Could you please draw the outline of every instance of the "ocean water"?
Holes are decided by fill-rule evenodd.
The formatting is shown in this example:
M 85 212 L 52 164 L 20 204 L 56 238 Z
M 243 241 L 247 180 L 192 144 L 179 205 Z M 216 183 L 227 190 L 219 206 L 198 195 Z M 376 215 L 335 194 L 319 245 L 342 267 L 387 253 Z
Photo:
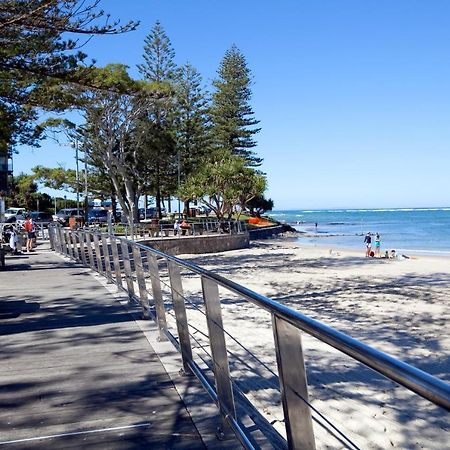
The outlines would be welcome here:
M 382 251 L 394 249 L 398 252 L 416 254 L 425 253 L 450 256 L 450 207 L 444 208 L 376 209 L 296 210 L 274 210 L 269 215 L 277 220 L 291 225 L 299 231 L 307 233 L 299 238 L 302 242 L 333 247 L 344 247 L 364 249 L 364 237 L 367 232 L 380 233 Z

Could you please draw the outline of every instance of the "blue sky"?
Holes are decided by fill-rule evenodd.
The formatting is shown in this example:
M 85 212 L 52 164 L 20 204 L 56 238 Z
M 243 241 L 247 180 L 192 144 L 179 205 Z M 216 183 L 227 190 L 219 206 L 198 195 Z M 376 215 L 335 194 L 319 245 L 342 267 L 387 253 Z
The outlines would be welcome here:
M 225 52 L 234 42 L 245 55 L 254 79 L 252 105 L 262 128 L 257 138 L 257 153 L 264 158 L 263 170 L 267 173 L 269 186 L 267 195 L 274 200 L 276 209 L 409 207 L 449 205 L 450 127 L 450 1 L 385 0 L 257 1 L 156 0 L 110 1 L 104 0 L 101 7 L 123 21 L 134 19 L 142 21 L 139 30 L 125 35 L 95 38 L 83 49 L 101 65 L 113 62 L 128 64 L 131 74 L 137 76 L 136 64 L 142 61 L 143 39 L 159 19 L 174 46 L 177 64 L 189 62 L 199 70 L 208 87 Z M 45 142 L 40 150 L 21 148 L 14 161 L 16 172 L 29 171 L 34 164 L 75 166 L 72 149 Z

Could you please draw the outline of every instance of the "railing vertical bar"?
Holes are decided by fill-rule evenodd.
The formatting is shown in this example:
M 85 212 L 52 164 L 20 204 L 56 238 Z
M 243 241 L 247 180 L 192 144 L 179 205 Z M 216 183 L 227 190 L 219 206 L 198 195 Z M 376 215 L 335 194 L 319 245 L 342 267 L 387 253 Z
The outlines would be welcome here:
M 71 235 L 72 233 L 73 251 L 74 257 L 77 262 L 79 262 L 81 261 L 79 252 L 78 247 L 78 232 L 72 230 Z
M 58 243 L 59 251 L 62 255 L 63 254 L 65 253 L 64 244 L 64 238 L 63 231 L 62 227 L 60 227 L 58 226 L 56 230 L 58 238 Z
M 70 238 L 69 233 L 67 229 L 64 229 L 63 235 L 64 233 L 64 240 L 65 252 L 66 256 L 71 257 Z
M 79 261 L 79 257 L 77 243 L 77 233 L 72 230 L 68 232 L 71 238 L 72 246 L 72 252 L 73 258 L 77 261 Z
M 114 270 L 115 275 L 115 279 L 116 285 L 120 288 L 124 287 L 123 286 L 122 279 L 122 274 L 120 266 L 120 262 L 118 249 L 117 240 L 115 236 L 114 235 L 110 235 L 110 240 L 112 253 Z
M 192 372 L 189 366 L 189 362 L 192 361 L 192 350 L 190 340 L 187 317 L 183 293 L 180 267 L 174 262 L 168 259 L 167 263 L 168 265 L 171 289 L 178 334 L 182 357 L 184 373 L 188 374 Z
M 60 251 L 64 256 L 65 254 L 65 246 L 64 239 L 65 241 L 64 231 L 62 227 L 59 227 L 58 230 L 60 245 Z
M 145 278 L 141 253 L 141 248 L 133 244 L 133 255 L 135 267 L 137 281 L 139 292 L 139 297 L 141 305 L 143 312 L 143 317 L 146 318 L 150 317 L 149 309 L 148 294 L 146 286 Z
M 124 266 L 125 275 L 129 297 L 130 299 L 135 294 L 131 266 L 130 258 L 129 247 L 128 241 L 124 240 L 121 240 L 121 245 L 122 255 Z
M 152 291 L 157 321 L 158 326 L 160 335 L 160 340 L 163 341 L 167 340 L 166 334 L 167 330 L 167 325 L 163 298 L 162 294 L 160 278 L 159 273 L 158 262 L 156 257 L 151 251 L 147 250 L 147 261 L 148 271 L 151 279 Z
M 66 238 L 65 233 L 63 228 L 62 227 L 58 230 L 60 230 L 61 244 L 61 248 L 63 255 L 66 255 L 67 253 L 67 249 Z
M 56 249 L 54 235 L 54 227 L 49 225 L 48 228 L 48 235 L 50 243 L 50 247 L 52 251 L 55 251 Z
M 92 269 L 95 269 L 94 261 L 93 248 L 92 249 L 93 241 L 93 237 L 91 232 L 86 232 L 85 237 L 88 250 L 89 264 Z
M 67 245 L 67 256 L 70 256 L 68 257 L 73 258 L 73 249 L 72 234 L 70 230 L 66 228 L 65 232 Z
M 82 262 L 84 266 L 88 266 L 86 255 L 85 236 L 85 232 L 83 231 L 78 231 L 79 237 L 80 254 Z
M 96 261 L 96 268 L 98 272 L 102 274 L 104 273 L 103 268 L 102 262 L 102 258 L 99 240 L 99 237 L 98 232 L 94 231 L 93 234 L 94 245 L 95 249 Z
M 313 430 L 311 413 L 309 403 L 306 371 L 303 354 L 301 336 L 301 332 L 296 327 L 274 314 L 272 314 L 272 321 L 282 401 L 289 449 L 315 450 L 315 442 Z
M 236 415 L 234 399 L 229 369 L 229 365 L 221 309 L 218 286 L 216 282 L 201 276 L 203 297 L 205 302 L 207 323 L 209 336 L 209 340 L 214 368 L 214 374 L 216 387 L 222 418 L 222 425 L 221 430 L 224 435 L 229 434 L 230 430 L 225 419 L 226 415 L 232 415 L 236 420 Z
M 112 277 L 111 270 L 111 264 L 109 247 L 107 239 L 108 237 L 105 233 L 101 233 L 100 236 L 101 236 L 102 248 L 103 252 L 104 262 L 105 273 L 108 280 L 111 281 Z

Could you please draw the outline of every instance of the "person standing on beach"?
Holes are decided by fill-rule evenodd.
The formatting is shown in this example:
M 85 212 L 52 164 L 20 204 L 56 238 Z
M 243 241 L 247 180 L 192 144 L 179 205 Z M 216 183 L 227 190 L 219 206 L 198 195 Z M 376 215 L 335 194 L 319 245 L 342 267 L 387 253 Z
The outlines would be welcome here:
M 365 237 L 364 242 L 366 245 L 366 252 L 365 256 L 368 257 L 370 257 L 371 250 L 372 244 L 371 246 L 371 241 L 372 241 L 370 232 L 368 232 Z
M 375 256 L 379 257 L 380 259 L 381 255 L 381 243 L 380 234 L 378 233 L 376 233 L 375 240 Z

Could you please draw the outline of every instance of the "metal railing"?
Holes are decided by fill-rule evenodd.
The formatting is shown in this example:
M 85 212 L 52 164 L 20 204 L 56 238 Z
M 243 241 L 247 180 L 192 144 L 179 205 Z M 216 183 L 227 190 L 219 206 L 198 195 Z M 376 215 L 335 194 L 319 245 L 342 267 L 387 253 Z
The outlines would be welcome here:
M 135 237 L 140 239 L 149 238 L 177 237 L 190 236 L 214 235 L 221 234 L 237 234 L 246 232 L 246 226 L 245 222 L 239 221 L 220 221 L 208 219 L 208 220 L 195 221 L 189 222 L 189 228 L 183 228 L 175 229 L 173 223 L 137 223 L 133 225 L 133 233 Z M 120 225 L 113 225 L 112 229 L 114 234 L 120 234 L 119 231 L 127 237 L 131 236 L 131 231 L 130 226 L 126 224 Z M 102 226 L 96 223 L 92 228 L 98 232 L 102 232 Z
M 36 238 L 39 239 L 45 240 L 49 238 L 48 233 L 48 227 L 54 222 L 33 222 L 34 230 L 36 234 Z M 0 222 L 0 242 L 3 235 L 5 227 L 11 226 L 20 234 L 25 236 L 25 231 L 23 228 L 23 222 L 19 223 L 10 223 Z M 22 239 L 25 241 L 26 237 Z
M 158 325 L 161 340 L 170 339 L 178 348 L 181 353 L 184 372 L 194 374 L 219 407 L 223 421 L 222 430 L 227 431 L 229 426 L 245 448 L 258 448 L 237 417 L 232 381 L 229 366 L 219 293 L 219 285 L 265 310 L 271 314 L 277 364 L 288 447 L 292 449 L 315 449 L 315 444 L 302 345 L 301 330 L 351 357 L 435 404 L 450 412 L 450 385 L 441 380 L 396 359 L 328 326 L 223 277 L 188 262 L 135 242 L 107 234 L 82 230 L 73 231 L 56 226 L 51 226 L 49 235 L 52 248 L 94 269 L 128 293 L 130 299 L 138 301 L 145 317 L 153 317 Z M 200 276 L 214 376 L 214 383 L 208 379 L 198 364 L 194 361 L 181 274 L 182 269 Z M 161 260 L 167 264 L 173 307 L 178 335 L 177 340 L 167 327 L 166 313 L 161 288 L 160 270 Z M 151 279 L 151 289 L 147 288 L 147 277 Z

